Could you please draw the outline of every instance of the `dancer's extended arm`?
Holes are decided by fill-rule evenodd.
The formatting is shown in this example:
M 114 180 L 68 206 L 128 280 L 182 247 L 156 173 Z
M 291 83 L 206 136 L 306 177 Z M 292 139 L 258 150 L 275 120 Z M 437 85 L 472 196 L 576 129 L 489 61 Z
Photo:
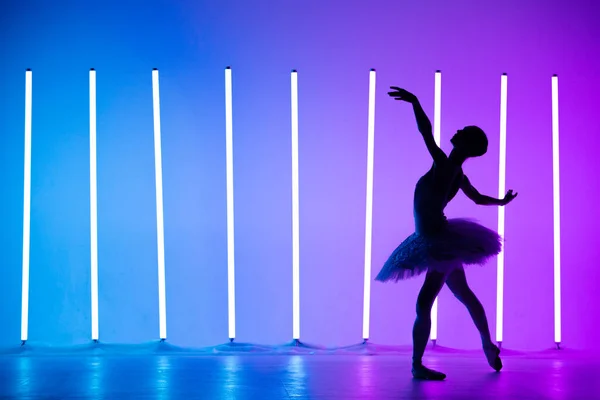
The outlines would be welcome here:
M 476 188 L 471 184 L 467 176 L 464 176 L 461 184 L 461 188 L 465 195 L 479 205 L 491 205 L 502 206 L 506 205 L 512 201 L 519 193 L 513 193 L 513 191 L 509 190 L 503 200 L 484 195 L 478 192 Z

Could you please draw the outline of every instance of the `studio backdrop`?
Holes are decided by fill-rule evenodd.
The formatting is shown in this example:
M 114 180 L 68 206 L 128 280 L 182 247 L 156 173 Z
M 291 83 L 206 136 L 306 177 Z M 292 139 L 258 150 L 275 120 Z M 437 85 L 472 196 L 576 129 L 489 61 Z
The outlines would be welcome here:
M 88 343 L 95 334 L 105 343 L 141 343 L 162 338 L 181 346 L 209 346 L 229 341 L 279 345 L 297 339 L 312 344 L 339 346 L 369 341 L 394 345 L 410 344 L 416 297 L 423 278 L 385 285 L 372 280 L 393 249 L 414 230 L 412 211 L 413 185 L 432 164 L 408 105 L 388 98 L 388 86 L 401 86 L 415 93 L 436 125 L 443 150 L 450 151 L 449 137 L 467 124 L 484 128 L 490 140 L 488 155 L 466 162 L 464 171 L 480 192 L 497 197 L 502 186 L 519 192 L 519 197 L 505 209 L 477 206 L 460 193 L 447 210 L 448 217 L 471 217 L 496 230 L 503 220 L 505 245 L 500 262 L 495 258 L 484 267 L 468 267 L 467 278 L 487 310 L 492 333 L 507 349 L 534 350 L 553 347 L 592 348 L 598 323 L 598 219 L 600 124 L 597 120 L 599 5 L 588 1 L 526 2 L 389 2 L 163 1 L 48 2 L 4 1 L 0 7 L 0 149 L 2 277 L 0 281 L 0 346 L 8 347 L 27 342 L 57 345 Z M 438 300 L 435 338 L 440 345 L 457 348 L 478 348 L 481 342 L 465 308 L 444 288 Z

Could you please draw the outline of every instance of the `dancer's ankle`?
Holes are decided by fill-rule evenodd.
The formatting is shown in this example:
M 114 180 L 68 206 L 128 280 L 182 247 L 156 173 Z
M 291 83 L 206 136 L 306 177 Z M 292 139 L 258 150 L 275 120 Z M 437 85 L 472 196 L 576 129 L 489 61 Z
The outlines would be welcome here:
M 423 367 L 422 360 L 421 358 L 421 360 L 417 360 L 413 359 L 412 366 L 413 368 L 418 367 Z

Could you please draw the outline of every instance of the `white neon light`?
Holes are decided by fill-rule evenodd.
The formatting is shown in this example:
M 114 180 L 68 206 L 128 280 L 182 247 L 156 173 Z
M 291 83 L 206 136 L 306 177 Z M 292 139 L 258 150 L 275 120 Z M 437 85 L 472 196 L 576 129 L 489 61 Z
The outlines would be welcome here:
M 233 142 L 232 119 L 232 72 L 229 66 L 225 70 L 226 127 L 226 179 L 227 201 L 227 238 L 228 260 L 228 309 L 229 331 L 229 339 L 234 340 L 236 333 L 235 296 L 235 280 L 234 237 L 234 208 L 233 185 Z
M 373 189 L 374 150 L 375 105 L 376 71 L 371 69 L 369 76 L 368 136 L 367 163 L 366 212 L 365 237 L 364 291 L 363 308 L 363 339 L 368 340 L 370 333 L 370 306 L 371 276 L 372 230 Z
M 91 263 L 91 313 L 92 321 L 91 332 L 92 340 L 98 340 L 99 336 L 98 317 L 98 250 L 97 227 L 97 169 L 96 136 L 96 71 L 92 68 L 89 73 L 89 90 L 90 138 L 90 229 Z
M 434 139 L 437 145 L 440 146 L 441 140 L 441 71 L 435 71 L 434 103 L 434 122 L 433 127 Z M 430 338 L 433 342 L 437 340 L 438 330 L 438 299 L 436 296 L 431 313 L 431 329 Z
M 25 105 L 24 162 L 24 200 L 23 223 L 23 243 L 22 266 L 22 297 L 21 330 L 21 339 L 24 343 L 28 338 L 28 317 L 29 295 L 29 278 L 30 256 L 30 216 L 31 194 L 31 137 L 32 115 L 32 72 L 29 68 L 26 72 Z
M 507 111 L 507 74 L 502 74 L 501 79 L 500 119 L 499 172 L 499 198 L 503 198 L 505 194 L 506 168 L 506 143 Z M 500 343 L 503 341 L 503 323 L 504 281 L 504 249 L 498 254 L 497 261 L 497 295 L 496 330 L 496 341 Z M 505 234 L 505 207 L 501 205 L 498 209 L 498 234 L 503 238 Z
M 558 78 L 555 74 L 552 78 L 552 127 L 553 149 L 553 196 L 554 228 L 554 293 L 555 341 L 558 345 L 562 341 L 561 332 L 561 257 L 560 224 L 560 195 L 559 140 L 559 117 L 558 94 Z
M 299 156 L 298 145 L 298 80 L 297 71 L 293 70 L 291 74 L 291 99 L 292 161 L 292 218 L 293 240 L 293 339 L 299 340 L 300 336 L 300 281 L 299 273 L 300 268 L 299 251 Z
M 436 71 L 435 74 L 434 99 L 434 122 L 433 127 L 434 139 L 438 146 L 440 146 L 441 140 L 441 71 Z
M 166 339 L 167 335 L 166 316 L 165 270 L 164 241 L 163 193 L 162 176 L 161 128 L 160 121 L 159 77 L 159 71 L 155 68 L 152 72 L 153 102 L 154 130 L 155 161 L 156 197 L 157 219 L 157 237 L 158 259 L 159 318 L 160 339 Z

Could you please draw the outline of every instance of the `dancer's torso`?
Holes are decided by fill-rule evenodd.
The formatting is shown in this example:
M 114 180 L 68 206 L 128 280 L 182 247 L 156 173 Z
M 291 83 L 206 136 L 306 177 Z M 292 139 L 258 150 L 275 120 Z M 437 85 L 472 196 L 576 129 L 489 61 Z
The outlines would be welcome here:
M 454 164 L 446 159 L 443 164 L 439 164 L 434 163 L 429 171 L 419 179 L 415 187 L 414 200 L 414 212 L 416 231 L 420 233 L 433 233 L 441 228 L 446 221 L 444 210 L 447 205 L 455 196 L 460 188 L 463 177 L 463 173 L 461 167 Z

